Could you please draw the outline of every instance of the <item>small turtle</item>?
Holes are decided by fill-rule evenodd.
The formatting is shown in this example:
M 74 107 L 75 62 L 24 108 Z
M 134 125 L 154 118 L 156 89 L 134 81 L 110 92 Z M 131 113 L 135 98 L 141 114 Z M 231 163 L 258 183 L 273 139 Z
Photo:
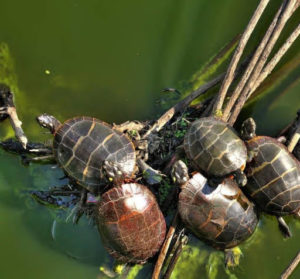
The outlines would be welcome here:
M 252 235 L 257 225 L 258 219 L 254 206 L 247 198 L 232 178 L 226 178 L 216 187 L 210 186 L 205 177 L 199 173 L 195 173 L 192 178 L 189 178 L 186 165 L 182 161 L 178 161 L 173 165 L 172 175 L 174 180 L 181 185 L 181 191 L 179 195 L 178 210 L 181 219 L 186 227 L 192 231 L 194 235 L 203 240 L 215 248 L 226 251 L 226 256 L 231 254 L 231 248 L 235 247 Z M 230 257 L 226 257 L 226 262 L 230 261 Z
M 76 117 L 68 120 L 61 124 L 60 122 L 51 115 L 44 114 L 36 118 L 41 126 L 47 128 L 54 134 L 53 147 L 54 155 L 58 163 L 70 178 L 89 191 L 96 192 L 102 187 L 107 185 L 107 177 L 115 176 L 112 178 L 123 180 L 124 177 L 128 178 L 132 177 L 135 170 L 136 162 L 135 149 L 133 144 L 129 138 L 123 133 L 113 128 L 108 124 L 95 118 L 87 117 Z M 114 173 L 117 168 L 119 178 Z
M 109 253 L 121 263 L 145 263 L 147 259 L 156 254 L 159 250 L 165 237 L 166 229 L 165 219 L 158 205 L 154 196 L 146 186 L 136 183 L 125 183 L 120 186 L 114 187 L 108 191 L 101 195 L 101 199 L 97 206 L 96 212 L 98 227 L 102 240 Z
M 248 182 L 244 188 L 246 193 L 263 211 L 276 216 L 279 222 L 279 226 L 281 230 L 286 237 L 291 236 L 290 230 L 281 216 L 290 215 L 300 216 L 300 166 L 299 162 L 289 151 L 286 146 L 281 143 L 277 140 L 273 138 L 265 136 L 255 136 L 256 125 L 253 118 L 246 119 L 242 126 L 242 135 L 247 140 L 246 144 L 250 155 L 250 161 L 247 165 L 246 172 L 248 178 Z
M 242 171 L 246 165 L 247 155 L 247 150 L 245 145 L 231 126 L 226 122 L 210 117 L 201 118 L 193 122 L 186 134 L 184 140 L 184 149 L 187 156 L 193 163 L 197 169 L 203 171 L 207 176 L 223 177 L 233 172 L 237 177 L 238 184 L 242 186 L 246 184 L 246 178 Z

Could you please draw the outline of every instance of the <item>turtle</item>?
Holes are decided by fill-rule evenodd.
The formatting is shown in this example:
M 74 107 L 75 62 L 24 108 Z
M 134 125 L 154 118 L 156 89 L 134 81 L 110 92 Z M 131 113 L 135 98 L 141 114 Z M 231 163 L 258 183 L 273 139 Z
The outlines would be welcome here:
M 95 205 L 94 215 L 102 241 L 110 254 L 121 263 L 144 263 L 158 251 L 165 237 L 166 227 L 165 219 L 153 194 L 146 186 L 136 183 L 133 179 L 136 161 L 134 145 L 126 135 L 102 121 L 89 117 L 76 117 L 66 121 L 62 124 L 51 115 L 43 114 L 36 119 L 43 127 L 47 128 L 54 134 L 53 151 L 56 159 L 68 176 L 85 189 L 97 194 L 97 188 L 106 188 L 101 192 L 100 201 Z M 105 186 L 109 184 L 106 176 L 113 182 L 109 190 Z
M 291 153 L 286 146 L 274 138 L 266 136 L 256 136 L 256 124 L 252 118 L 249 118 L 242 123 L 242 134 L 246 142 L 249 155 L 249 162 L 246 168 L 246 173 L 248 181 L 244 188 L 245 192 L 251 200 L 255 202 L 262 211 L 277 217 L 279 223 L 279 227 L 285 237 L 290 237 L 291 233 L 282 216 L 289 215 L 300 217 L 300 166 L 299 162 Z
M 234 173 L 237 178 L 238 183 L 242 186 L 246 184 L 246 177 L 242 171 L 246 165 L 247 155 L 247 150 L 245 145 L 236 132 L 228 123 L 213 117 L 204 117 L 196 120 L 192 123 L 184 137 L 184 149 L 187 156 L 192 162 L 196 169 L 202 171 L 208 176 L 212 176 L 222 178 L 229 174 Z
M 232 257 L 232 249 L 251 236 L 255 230 L 258 220 L 258 215 L 254 205 L 243 193 L 240 188 L 232 177 L 225 177 L 220 184 L 215 187 L 209 184 L 207 178 L 199 172 L 195 172 L 191 178 L 189 178 L 187 166 L 180 160 L 173 165 L 172 174 L 172 178 L 180 185 L 181 189 L 178 202 L 178 211 L 183 223 L 195 236 L 204 241 L 216 249 L 225 251 L 225 264 L 236 264 Z
M 135 171 L 136 163 L 135 147 L 130 139 L 123 133 L 114 128 L 107 123 L 95 118 L 83 116 L 72 118 L 61 123 L 53 116 L 47 114 L 43 114 L 36 118 L 38 122 L 42 127 L 49 129 L 54 136 L 53 145 L 53 150 L 54 156 L 60 167 L 64 170 L 68 177 L 84 188 L 91 192 L 96 193 L 107 184 L 109 177 L 114 180 L 132 177 Z M 114 173 L 117 167 L 118 172 Z
M 159 250 L 164 240 L 166 231 L 166 225 L 164 217 L 156 201 L 155 197 L 152 193 L 146 186 L 136 183 L 125 183 L 109 190 L 102 194 L 100 201 L 96 207 L 97 222 L 100 235 L 105 247 L 111 255 L 121 263 L 136 263 L 141 264 L 145 263 L 147 259 L 155 255 Z

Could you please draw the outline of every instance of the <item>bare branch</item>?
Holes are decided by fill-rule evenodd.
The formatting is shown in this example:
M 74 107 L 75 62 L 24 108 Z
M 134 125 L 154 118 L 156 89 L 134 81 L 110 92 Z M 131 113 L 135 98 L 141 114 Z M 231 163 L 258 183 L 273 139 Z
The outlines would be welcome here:
M 152 279 L 158 279 L 166 256 L 171 242 L 173 238 L 178 222 L 178 213 L 176 210 L 173 220 L 166 237 L 157 260 L 156 263 L 152 276 Z
M 237 86 L 234 91 L 231 97 L 224 110 L 223 117 L 221 118 L 225 121 L 227 121 L 230 115 L 230 113 L 236 101 L 240 95 L 241 92 L 248 80 L 251 74 L 265 47 L 271 36 L 278 21 L 280 15 L 284 7 L 285 7 L 286 1 L 280 6 L 280 7 L 275 16 L 273 20 L 263 38 L 261 42 L 255 52 L 245 72 Z
M 229 119 L 229 124 L 233 125 L 241 109 L 249 96 L 249 92 L 253 92 L 253 88 L 255 87 L 255 83 L 265 64 L 285 25 L 288 20 L 299 5 L 299 0 L 289 0 L 280 17 L 268 42 L 253 71 L 246 85 L 241 93 L 239 97 L 238 103 L 235 107 Z
M 246 28 L 237 47 L 229 66 L 224 80 L 222 84 L 216 101 L 213 110 L 215 112 L 222 109 L 223 103 L 227 93 L 227 91 L 234 78 L 234 74 L 237 67 L 239 61 L 243 53 L 245 47 L 257 23 L 266 7 L 269 2 L 269 0 L 261 0 L 261 1 L 253 15 Z
M 299 24 L 283 45 L 275 55 L 265 67 L 262 71 L 257 80 L 255 84 L 255 85 L 250 93 L 250 95 L 253 93 L 266 78 L 273 70 L 278 63 L 298 37 L 300 34 L 300 24 Z
M 296 256 L 285 270 L 281 275 L 280 279 L 287 279 L 292 273 L 300 262 L 300 252 L 298 252 Z

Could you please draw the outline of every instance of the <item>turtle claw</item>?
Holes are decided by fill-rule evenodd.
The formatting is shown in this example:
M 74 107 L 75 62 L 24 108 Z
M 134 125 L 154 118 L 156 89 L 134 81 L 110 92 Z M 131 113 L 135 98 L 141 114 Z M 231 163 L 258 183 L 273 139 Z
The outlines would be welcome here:
M 277 217 L 279 228 L 281 232 L 285 238 L 289 238 L 293 235 L 292 234 L 288 226 L 282 217 Z
M 0 114 L 6 114 L 7 112 L 7 107 L 0 107 Z
M 234 267 L 238 266 L 240 261 L 240 257 L 243 255 L 241 249 L 238 247 L 233 247 L 235 248 L 227 249 L 224 251 L 225 255 L 225 267 L 228 268 Z

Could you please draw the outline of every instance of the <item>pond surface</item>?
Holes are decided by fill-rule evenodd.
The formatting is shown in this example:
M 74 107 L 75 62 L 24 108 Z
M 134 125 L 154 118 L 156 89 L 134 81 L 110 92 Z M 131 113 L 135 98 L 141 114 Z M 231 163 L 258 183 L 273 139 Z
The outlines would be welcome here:
M 106 121 L 118 123 L 134 119 L 153 119 L 163 112 L 155 104 L 164 87 L 176 87 L 180 81 L 187 79 L 239 33 L 243 30 L 258 2 L 253 0 L 246 2 L 237 0 L 215 1 L 196 0 L 130 1 L 68 0 L 64 1 L 52 0 L 38 1 L 2 0 L 0 4 L 1 15 L 0 20 L 1 29 L 0 42 L 7 43 L 15 63 L 14 69 L 20 91 L 16 92 L 16 100 L 25 131 L 31 140 L 41 141 L 51 137 L 39 128 L 34 119 L 36 115 L 45 112 L 52 114 L 63 120 L 76 115 L 90 115 Z M 67 217 L 69 213 L 46 208 L 36 203 L 25 191 L 32 189 L 40 189 L 64 183 L 62 171 L 52 165 L 37 165 L 23 166 L 18 157 L 0 150 L 0 278 L 21 279 L 53 278 L 92 279 L 101 278 L 99 267 L 110 260 L 102 246 L 96 229 L 84 217 L 76 227 Z M 300 223 L 291 218 L 286 218 L 294 237 L 284 240 L 273 217 L 263 216 L 254 237 L 241 246 L 244 254 L 239 267 L 227 275 L 221 263 L 216 267 L 209 264 L 217 253 L 197 241 L 192 241 L 191 250 L 199 246 L 201 250 L 195 253 L 202 256 L 198 258 L 191 253 L 185 255 L 172 278 L 268 278 L 277 278 L 300 248 Z M 251 115 L 258 121 L 259 133 L 275 136 L 295 115 L 300 106 L 300 44 L 299 39 L 274 74 L 279 78 L 270 80 L 264 97 L 249 105 L 242 116 Z M 252 46 L 257 42 L 280 1 L 273 1 L 252 40 Z M 12 134 L 7 123 L 0 123 L 0 134 L 2 138 Z M 144 278 L 149 276 L 149 265 L 139 277 Z M 299 267 L 291 278 L 300 278 Z M 287 28 L 291 30 L 296 23 L 294 19 Z M 294 18 L 300 18 L 299 10 Z

